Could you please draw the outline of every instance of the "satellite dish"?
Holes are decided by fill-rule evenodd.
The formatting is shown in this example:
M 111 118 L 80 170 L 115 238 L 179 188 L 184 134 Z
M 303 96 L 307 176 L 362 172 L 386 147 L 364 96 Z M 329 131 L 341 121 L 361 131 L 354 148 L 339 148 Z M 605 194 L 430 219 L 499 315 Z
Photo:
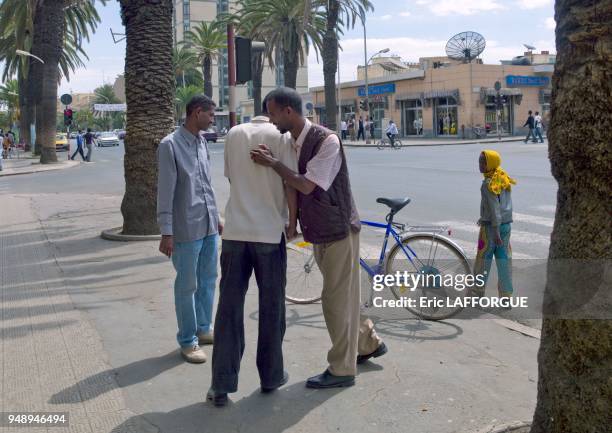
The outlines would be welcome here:
M 527 44 L 523 44 L 525 47 L 526 48 L 531 51 L 535 50 L 536 48 L 535 46 Z
M 456 60 L 461 60 L 468 63 L 479 56 L 484 51 L 486 44 L 484 37 L 479 33 L 471 31 L 466 31 L 453 36 L 447 43 L 446 48 L 446 52 L 449 58 Z

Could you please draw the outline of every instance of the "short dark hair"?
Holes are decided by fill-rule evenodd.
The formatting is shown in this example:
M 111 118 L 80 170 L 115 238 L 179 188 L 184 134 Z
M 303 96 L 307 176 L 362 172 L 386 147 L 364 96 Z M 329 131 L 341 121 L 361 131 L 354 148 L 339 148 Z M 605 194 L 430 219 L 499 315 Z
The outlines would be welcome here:
M 529 109 L 528 114 L 532 114 L 532 110 L 530 110 Z
M 271 100 L 282 107 L 290 107 L 297 113 L 302 115 L 302 99 L 298 92 L 294 89 L 286 87 L 280 87 L 273 90 L 267 94 L 264 100 L 264 112 L 267 112 L 267 102 Z
M 202 93 L 191 98 L 186 107 L 186 115 L 189 116 L 198 108 L 200 108 L 205 111 L 209 111 L 212 108 L 216 107 L 215 103 L 212 99 Z
M 538 115 L 539 115 L 539 111 L 536 111 L 535 114 Z

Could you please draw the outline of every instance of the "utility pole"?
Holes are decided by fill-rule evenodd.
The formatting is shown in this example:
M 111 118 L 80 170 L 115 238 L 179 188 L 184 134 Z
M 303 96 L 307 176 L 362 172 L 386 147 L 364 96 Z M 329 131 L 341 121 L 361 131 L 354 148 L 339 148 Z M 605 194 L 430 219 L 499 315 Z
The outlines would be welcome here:
M 498 141 L 501 141 L 501 110 L 503 107 L 500 90 L 501 90 L 501 85 L 500 81 L 496 81 L 494 87 L 496 91 L 495 101 L 496 109 L 496 117 Z
M 235 49 L 234 29 L 232 24 L 228 24 L 227 27 L 228 51 L 228 74 L 229 96 L 229 115 L 230 129 L 237 124 L 236 111 L 236 72 Z

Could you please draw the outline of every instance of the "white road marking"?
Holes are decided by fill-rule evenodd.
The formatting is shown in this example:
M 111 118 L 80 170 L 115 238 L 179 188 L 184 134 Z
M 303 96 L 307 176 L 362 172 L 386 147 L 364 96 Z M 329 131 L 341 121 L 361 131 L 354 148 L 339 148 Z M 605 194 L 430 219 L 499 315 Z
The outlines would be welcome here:
M 520 213 L 513 212 L 513 217 L 514 221 L 516 221 L 534 224 L 540 225 L 552 228 L 554 224 L 554 218 L 550 218 L 532 215 Z

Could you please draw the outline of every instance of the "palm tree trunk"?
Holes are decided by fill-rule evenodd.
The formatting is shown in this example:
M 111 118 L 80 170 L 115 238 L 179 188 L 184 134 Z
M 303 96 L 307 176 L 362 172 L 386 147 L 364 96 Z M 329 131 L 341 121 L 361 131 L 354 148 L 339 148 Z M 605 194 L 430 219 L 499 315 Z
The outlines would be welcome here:
M 538 356 L 539 367 L 538 398 L 531 433 L 584 433 L 610 431 L 611 374 L 612 368 L 612 321 L 610 315 L 612 292 L 609 282 L 609 270 L 612 248 L 609 223 L 610 219 L 612 187 L 609 178 L 612 165 L 611 148 L 608 134 L 612 127 L 612 117 L 601 114 L 609 111 L 609 100 L 604 96 L 612 93 L 609 70 L 611 60 L 612 32 L 609 21 L 612 14 L 612 3 L 608 0 L 557 0 L 555 7 L 557 56 L 553 84 L 549 145 L 552 173 L 558 183 L 557 208 L 550 249 L 546 290 L 544 296 L 544 315 L 541 344 Z M 607 320 L 592 320 L 595 307 L 601 311 Z
M 57 116 L 57 100 L 59 76 L 59 71 L 58 67 L 63 48 L 65 28 L 64 12 L 65 0 L 45 0 L 36 15 L 40 26 L 34 30 L 35 34 L 40 33 L 42 37 L 42 59 L 44 60 L 42 82 L 42 90 L 38 113 L 40 112 L 40 129 L 41 157 L 40 162 L 44 164 L 57 162 L 55 141 Z
M 32 106 L 29 101 L 29 93 L 27 76 L 26 78 L 20 73 L 18 77 L 19 89 L 20 118 L 19 121 L 19 134 L 20 138 L 25 144 L 25 150 L 31 150 L 31 143 L 30 124 L 32 120 Z
M 167 61 L 172 57 L 172 45 L 173 41 L 172 22 L 173 0 L 120 0 L 122 16 L 126 31 L 126 48 L 125 71 L 127 111 L 127 123 L 125 144 L 124 172 L 126 188 L 121 207 L 124 234 L 139 235 L 158 234 L 159 230 L 156 220 L 157 176 L 156 151 L 160 140 L 172 130 L 174 109 L 175 79 L 172 63 Z
M 337 32 L 339 8 L 339 4 L 338 0 L 328 0 L 326 32 L 323 39 L 323 46 L 322 51 L 324 78 L 325 106 L 327 127 L 333 131 L 337 129 L 336 120 L 337 105 L 336 96 L 336 75 L 338 64 L 338 45 Z
M 28 128 L 34 123 L 35 137 L 31 137 L 34 155 L 41 155 L 41 121 L 42 117 L 41 106 L 43 71 L 43 65 L 37 60 L 30 58 L 29 63 L 29 70 L 27 78 L 28 100 L 30 107 L 31 119 Z M 34 31 L 31 53 L 39 58 L 43 57 L 44 44 L 42 32 Z M 41 27 L 43 18 L 40 12 L 40 6 L 34 13 L 34 29 Z
M 210 98 L 212 98 L 213 93 L 212 78 L 212 59 L 210 55 L 206 55 L 204 58 L 203 65 L 204 87 L 204 94 Z M 219 101 L 219 105 L 221 105 L 222 101 Z
M 262 111 L 262 98 L 261 91 L 262 87 L 263 67 L 263 53 L 253 53 L 252 58 L 251 67 L 252 77 L 254 112 L 255 116 L 261 115 Z
M 295 39 L 299 37 L 296 29 L 296 33 L 286 45 L 283 45 L 283 50 L 284 84 L 287 87 L 296 89 L 297 76 L 299 65 L 299 51 L 296 46 Z

